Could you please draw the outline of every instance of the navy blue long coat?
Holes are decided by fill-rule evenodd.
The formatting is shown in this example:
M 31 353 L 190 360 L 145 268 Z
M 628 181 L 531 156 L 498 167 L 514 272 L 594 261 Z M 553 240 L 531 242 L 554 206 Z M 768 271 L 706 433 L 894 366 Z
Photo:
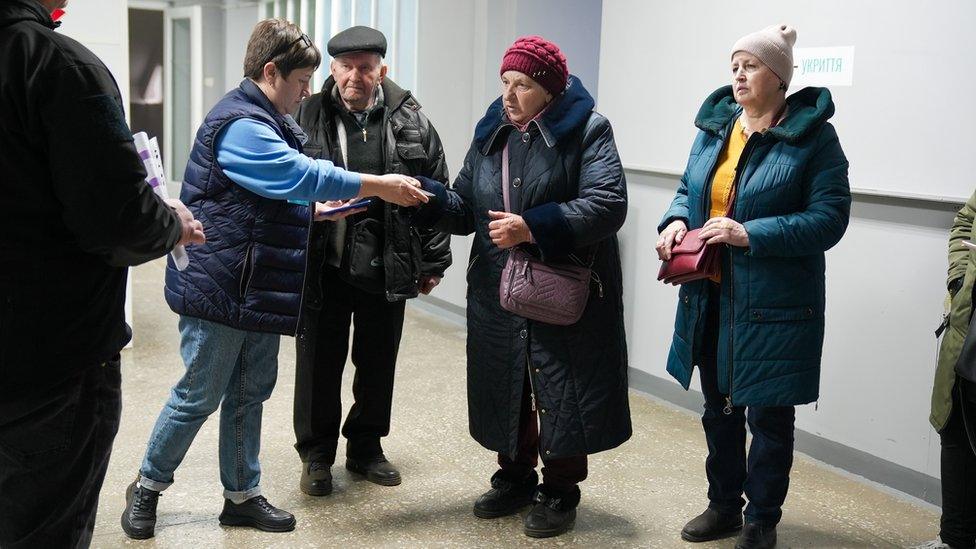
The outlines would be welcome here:
M 446 232 L 475 235 L 467 271 L 467 374 L 469 425 L 472 436 L 489 450 L 515 455 L 517 430 L 525 376 L 529 375 L 535 393 L 540 422 L 540 454 L 552 458 L 590 454 L 618 446 L 631 436 L 620 258 L 615 234 L 625 221 L 627 206 L 625 178 L 608 120 L 592 110 L 595 102 L 576 77 L 571 77 L 566 90 L 523 135 L 504 116 L 500 98 L 494 102 L 478 125 L 463 167 L 451 190 L 435 184 L 439 202 L 446 207 L 437 227 Z M 537 243 L 528 248 L 547 260 L 566 261 L 570 253 L 585 259 L 595 254 L 593 268 L 600 282 L 591 284 L 590 298 L 581 320 L 572 326 L 557 326 L 528 320 L 501 309 L 498 292 L 500 275 L 509 252 L 493 245 L 488 234 L 489 210 L 504 211 L 501 181 L 501 155 L 506 139 L 510 147 L 512 209 L 523 216 Z

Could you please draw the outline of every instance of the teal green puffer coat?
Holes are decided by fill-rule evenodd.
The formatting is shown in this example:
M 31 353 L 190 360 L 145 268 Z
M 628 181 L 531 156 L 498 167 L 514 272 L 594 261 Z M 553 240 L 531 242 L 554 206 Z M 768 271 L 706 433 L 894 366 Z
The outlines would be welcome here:
M 718 355 L 719 388 L 735 406 L 774 406 L 797 405 L 816 401 L 819 395 L 819 379 L 824 329 L 825 287 L 825 252 L 840 240 L 848 224 L 851 199 L 848 181 L 848 164 L 833 126 L 827 122 L 835 109 L 828 89 L 808 87 L 788 97 L 785 119 L 777 126 L 751 136 L 742 154 L 738 172 L 736 203 L 731 217 L 743 224 L 749 236 L 750 248 L 727 247 L 723 250 Z M 728 134 L 741 111 L 733 98 L 731 86 L 725 86 L 708 97 L 698 113 L 695 124 L 700 129 L 675 197 L 659 228 L 659 232 L 675 219 L 684 219 L 690 229 L 701 227 L 708 218 L 712 175 Z M 666 370 L 687 389 L 703 347 L 716 343 L 702 341 L 708 281 L 697 281 L 681 286 L 673 339 Z

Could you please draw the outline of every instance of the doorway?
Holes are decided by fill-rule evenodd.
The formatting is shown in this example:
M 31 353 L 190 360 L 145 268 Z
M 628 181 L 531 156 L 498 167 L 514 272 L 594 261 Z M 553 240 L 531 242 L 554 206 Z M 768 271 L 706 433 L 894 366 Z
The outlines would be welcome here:
M 133 133 L 143 131 L 149 135 L 157 137 L 163 157 L 167 155 L 165 135 L 164 114 L 164 11 L 160 9 L 129 8 L 128 13 L 129 43 L 129 102 L 130 126 Z

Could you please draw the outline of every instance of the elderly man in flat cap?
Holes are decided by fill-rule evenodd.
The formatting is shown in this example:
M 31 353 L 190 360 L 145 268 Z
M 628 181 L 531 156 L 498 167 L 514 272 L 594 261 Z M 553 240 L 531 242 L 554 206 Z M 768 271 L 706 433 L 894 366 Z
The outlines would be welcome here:
M 356 371 L 353 383 L 354 401 L 340 433 L 347 439 L 346 468 L 379 485 L 392 486 L 401 484 L 401 473 L 385 458 L 380 440 L 389 433 L 395 365 L 402 332 L 405 300 L 431 292 L 451 262 L 448 234 L 412 228 L 410 210 L 375 199 L 364 211 L 341 220 L 317 222 L 312 232 L 303 323 L 297 342 L 297 369 L 294 405 L 295 444 L 303 463 L 300 486 L 303 493 L 321 497 L 332 492 L 331 468 L 336 457 L 342 411 L 340 396 L 342 375 L 349 349 L 349 328 L 354 325 L 351 358 Z M 448 182 L 448 173 L 441 141 L 413 95 L 386 77 L 386 37 L 375 29 L 359 26 L 338 33 L 327 43 L 331 74 L 320 91 L 302 103 L 295 118 L 311 139 L 305 146 L 306 154 L 328 159 L 345 168 L 371 174 L 398 173 Z

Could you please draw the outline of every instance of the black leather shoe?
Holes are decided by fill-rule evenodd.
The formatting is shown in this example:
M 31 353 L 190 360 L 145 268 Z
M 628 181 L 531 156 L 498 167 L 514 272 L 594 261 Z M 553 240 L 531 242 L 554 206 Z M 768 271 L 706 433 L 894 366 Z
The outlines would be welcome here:
M 400 473 L 385 457 L 382 453 L 380 455 L 370 459 L 362 460 L 351 458 L 347 458 L 346 463 L 346 467 L 349 471 L 366 476 L 367 480 L 376 484 L 384 486 L 395 486 L 401 484 L 402 480 Z
M 333 478 L 330 469 L 331 465 L 327 463 L 311 461 L 313 462 L 303 463 L 300 484 L 300 490 L 304 493 L 311 496 L 325 496 L 331 494 L 333 490 Z
M 574 487 L 573 491 L 566 493 L 551 489 L 544 484 L 539 486 L 534 497 L 535 505 L 526 516 L 523 523 L 525 535 L 535 538 L 548 538 L 563 534 L 574 526 L 576 515 L 576 508 L 579 504 L 581 495 L 578 487 Z
M 538 474 L 533 470 L 529 476 L 521 482 L 505 477 L 501 471 L 496 472 L 490 480 L 491 489 L 480 496 L 476 501 L 473 508 L 473 512 L 476 517 L 486 519 L 497 518 L 514 514 L 524 507 L 530 504 L 538 483 Z
M 154 529 L 156 522 L 156 514 L 158 499 L 161 493 L 139 486 L 135 480 L 126 488 L 126 507 L 121 518 L 121 525 L 124 532 L 130 539 L 148 539 L 154 537 Z
M 746 523 L 743 528 L 736 541 L 735 549 L 773 549 L 776 545 L 777 541 L 776 526 L 766 526 L 755 523 Z
M 702 542 L 726 538 L 731 536 L 742 529 L 743 522 L 741 513 L 729 514 L 724 514 L 712 508 L 707 508 L 703 513 L 688 522 L 680 533 L 683 540 L 691 542 Z
M 236 504 L 226 498 L 223 509 L 219 517 L 220 524 L 228 526 L 246 526 L 269 532 L 286 532 L 294 530 L 296 523 L 295 517 L 290 513 L 275 507 L 263 497 L 259 495 L 249 499 L 240 504 Z

